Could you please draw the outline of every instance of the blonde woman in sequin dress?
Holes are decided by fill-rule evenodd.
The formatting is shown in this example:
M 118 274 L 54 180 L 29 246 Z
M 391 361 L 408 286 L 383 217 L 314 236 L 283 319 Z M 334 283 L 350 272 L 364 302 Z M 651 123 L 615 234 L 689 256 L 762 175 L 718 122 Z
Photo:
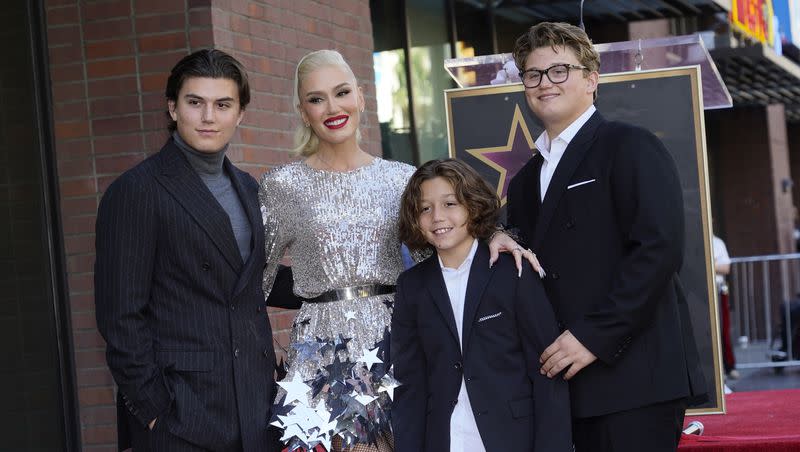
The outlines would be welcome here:
M 400 196 L 415 167 L 371 156 L 359 147 L 359 121 L 364 108 L 364 98 L 351 69 L 338 52 L 324 50 L 309 54 L 300 61 L 296 74 L 295 104 L 304 123 L 297 133 L 298 153 L 304 159 L 274 169 L 263 176 L 260 183 L 260 199 L 264 216 L 268 259 L 264 275 L 264 289 L 269 290 L 284 252 L 292 256 L 295 294 L 307 300 L 297 314 L 292 331 L 288 357 L 289 369 L 276 402 L 273 424 L 284 429 L 284 442 L 290 446 L 299 444 L 305 447 L 321 444 L 332 449 L 392 451 L 392 443 L 388 417 L 392 389 L 396 383 L 381 361 L 385 358 L 395 281 L 403 268 L 397 229 Z
M 288 356 L 289 372 L 282 382 L 270 422 L 284 431 L 282 441 L 290 447 L 312 448 L 321 444 L 328 450 L 392 452 L 393 446 L 389 415 L 393 389 L 398 383 L 383 362 L 388 358 L 389 329 L 396 279 L 403 269 L 398 232 L 400 198 L 415 167 L 374 157 L 359 147 L 359 124 L 365 101 L 352 70 L 337 51 L 323 50 L 310 53 L 299 62 L 295 76 L 294 103 L 304 123 L 296 132 L 296 152 L 303 159 L 274 169 L 261 177 L 259 194 L 265 226 L 267 262 L 264 273 L 264 288 L 267 295 L 284 253 L 292 256 L 295 294 L 306 299 L 294 322 Z M 511 251 L 519 266 L 523 255 L 539 270 L 534 254 L 522 249 L 506 234 L 499 234 L 492 242 L 493 249 Z

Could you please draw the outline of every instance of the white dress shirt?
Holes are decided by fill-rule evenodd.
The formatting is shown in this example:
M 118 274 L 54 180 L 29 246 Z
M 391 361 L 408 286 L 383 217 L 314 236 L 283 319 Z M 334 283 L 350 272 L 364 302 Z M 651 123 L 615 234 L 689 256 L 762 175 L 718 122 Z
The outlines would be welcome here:
M 457 403 L 452 414 L 450 424 L 450 452 L 485 452 L 485 448 L 479 433 L 466 389 L 463 375 Z M 478 241 L 474 240 L 469 254 L 457 269 L 446 268 L 439 257 L 439 262 L 454 315 L 458 332 L 460 345 L 463 344 L 463 318 L 465 298 L 470 269 L 475 254 L 478 246 Z
M 544 159 L 541 169 L 540 178 L 540 191 L 541 201 L 543 201 L 553 175 L 567 147 L 578 132 L 594 113 L 596 109 L 594 105 L 590 105 L 588 109 L 572 123 L 558 135 L 555 139 L 551 140 L 545 130 L 536 140 L 535 144 Z

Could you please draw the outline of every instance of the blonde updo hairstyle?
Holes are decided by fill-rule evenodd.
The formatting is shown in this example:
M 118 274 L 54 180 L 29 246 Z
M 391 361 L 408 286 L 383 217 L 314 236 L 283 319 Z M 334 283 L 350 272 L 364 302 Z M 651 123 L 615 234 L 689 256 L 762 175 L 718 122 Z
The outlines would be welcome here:
M 295 76 L 293 102 L 296 111 L 302 117 L 300 99 L 300 86 L 303 80 L 310 74 L 316 70 L 323 67 L 333 66 L 338 67 L 350 74 L 357 83 L 355 76 L 351 68 L 338 51 L 332 50 L 318 50 L 305 55 L 299 62 L 296 69 Z M 304 157 L 308 157 L 313 155 L 317 152 L 319 144 L 319 140 L 312 127 L 303 124 L 296 129 L 294 140 L 295 145 L 293 152 L 298 155 Z M 361 133 L 359 128 L 356 137 L 359 143 L 361 139 Z

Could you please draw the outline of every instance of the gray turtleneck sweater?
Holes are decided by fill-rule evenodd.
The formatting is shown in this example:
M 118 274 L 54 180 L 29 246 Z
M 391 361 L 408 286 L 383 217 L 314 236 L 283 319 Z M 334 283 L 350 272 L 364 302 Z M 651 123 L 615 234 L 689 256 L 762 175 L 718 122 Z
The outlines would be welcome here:
M 191 165 L 224 210 L 228 215 L 242 259 L 246 262 L 249 257 L 252 232 L 250 224 L 242 203 L 237 192 L 232 183 L 229 175 L 224 171 L 223 164 L 227 145 L 219 151 L 214 153 L 205 153 L 197 151 L 184 142 L 177 132 L 173 132 L 173 138 L 176 144 L 186 157 Z

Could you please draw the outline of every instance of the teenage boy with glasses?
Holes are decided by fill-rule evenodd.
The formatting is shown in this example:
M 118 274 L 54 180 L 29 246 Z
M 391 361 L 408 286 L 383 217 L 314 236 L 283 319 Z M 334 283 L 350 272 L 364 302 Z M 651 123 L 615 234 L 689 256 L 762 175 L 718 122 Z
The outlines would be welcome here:
M 546 128 L 535 143 L 539 151 L 511 181 L 508 196 L 508 221 L 537 254 L 548 273 L 543 283 L 563 332 L 540 356 L 541 372 L 549 377 L 569 379 L 574 437 L 577 452 L 628 451 L 673 451 L 677 448 L 688 398 L 706 393 L 678 271 L 682 265 L 684 232 L 682 192 L 676 166 L 662 143 L 650 132 L 628 124 L 606 121 L 593 105 L 598 85 L 599 56 L 583 29 L 563 23 L 539 23 L 518 39 L 513 53 L 521 72 L 527 103 Z

